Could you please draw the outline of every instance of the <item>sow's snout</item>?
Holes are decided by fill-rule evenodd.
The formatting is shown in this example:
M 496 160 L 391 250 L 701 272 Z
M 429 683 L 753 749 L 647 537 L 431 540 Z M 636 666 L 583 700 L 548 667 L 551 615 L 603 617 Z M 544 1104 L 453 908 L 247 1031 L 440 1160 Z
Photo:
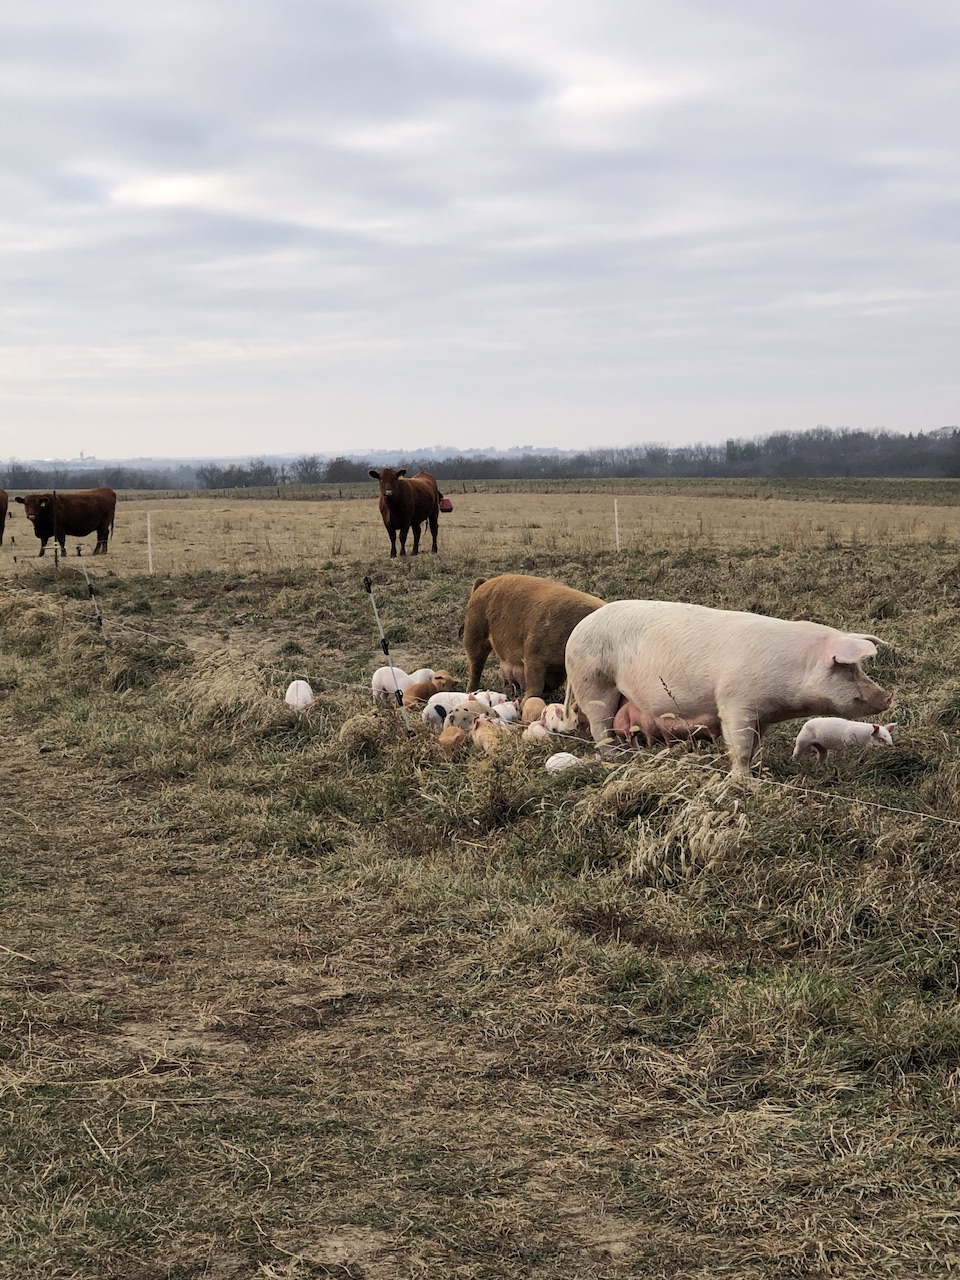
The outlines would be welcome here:
M 871 711 L 882 712 L 887 710 L 893 699 L 893 694 L 889 692 L 861 673 L 857 681 L 856 692 L 858 701 L 867 709 Z

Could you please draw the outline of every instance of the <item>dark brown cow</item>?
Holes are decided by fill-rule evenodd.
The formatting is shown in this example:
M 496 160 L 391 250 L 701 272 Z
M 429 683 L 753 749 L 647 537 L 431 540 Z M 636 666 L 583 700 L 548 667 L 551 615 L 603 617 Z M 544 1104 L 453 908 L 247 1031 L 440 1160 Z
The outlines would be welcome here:
M 65 536 L 83 537 L 96 530 L 97 542 L 93 555 L 106 554 L 109 535 L 113 528 L 117 495 L 113 489 L 104 487 L 97 489 L 29 494 L 25 497 L 17 497 L 15 501 L 24 505 L 26 518 L 33 524 L 35 534 L 41 541 L 40 557 L 44 555 L 47 543 L 52 536 L 60 544 L 61 552 L 65 554 Z
M 428 521 L 432 536 L 432 552 L 437 553 L 437 533 L 441 495 L 434 476 L 422 470 L 412 477 L 406 478 L 406 469 L 383 468 L 379 471 L 371 469 L 369 475 L 379 481 L 379 509 L 391 543 L 391 558 L 397 555 L 396 544 L 398 532 L 400 536 L 400 556 L 406 556 L 405 545 L 408 531 L 413 528 L 413 542 L 412 555 L 418 555 L 422 524 Z
M 3 536 L 8 507 L 8 496 L 5 490 L 0 489 L 0 546 L 3 542 Z

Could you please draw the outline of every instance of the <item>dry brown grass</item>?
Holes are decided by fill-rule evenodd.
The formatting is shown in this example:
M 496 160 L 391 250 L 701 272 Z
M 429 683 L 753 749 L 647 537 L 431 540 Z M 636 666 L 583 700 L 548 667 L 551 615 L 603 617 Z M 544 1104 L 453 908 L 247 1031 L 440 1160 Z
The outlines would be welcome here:
M 89 573 L 143 574 L 147 570 L 146 517 L 151 516 L 154 571 L 159 574 L 322 567 L 328 564 L 379 562 L 390 548 L 373 496 L 367 501 L 352 500 L 316 502 L 246 499 L 137 499 L 119 504 L 117 527 L 108 557 L 87 560 Z M 903 544 L 960 539 L 960 507 L 749 499 L 671 494 L 617 495 L 622 549 L 627 551 L 719 547 L 743 549 L 800 544 L 810 547 L 892 542 Z M 544 494 L 455 493 L 455 511 L 440 520 L 440 553 L 457 563 L 475 557 L 478 547 L 494 546 L 531 556 L 595 554 L 615 547 L 613 495 L 592 493 Z M 36 564 L 37 541 L 21 516 L 10 528 L 17 541 L 13 552 L 0 551 L 0 573 L 28 581 L 52 558 L 52 549 Z M 68 540 L 68 563 L 75 554 L 75 540 Z M 93 544 L 88 538 L 83 545 L 88 556 Z
M 789 522 L 779 503 L 704 508 L 714 539 L 659 527 L 617 558 L 563 496 L 538 529 L 519 522 L 531 501 L 476 495 L 478 523 L 460 552 L 452 523 L 441 556 L 392 565 L 371 505 L 370 549 L 305 563 L 293 538 L 288 561 L 221 561 L 147 580 L 128 543 L 90 567 L 105 614 L 107 643 L 98 633 L 78 566 L 14 562 L 5 545 L 0 603 L 0 723 L 3 727 L 0 940 L 0 1274 L 75 1280 L 432 1277 L 625 1280 L 629 1277 L 934 1277 L 959 1265 L 955 1226 L 960 1136 L 960 747 L 957 740 L 960 548 L 940 533 L 941 511 L 883 507 L 871 541 L 853 535 L 865 513 L 829 507 L 842 532 Z M 888 640 L 874 668 L 897 692 L 898 750 L 807 773 L 788 759 L 792 725 L 770 733 L 757 786 L 733 786 L 712 751 L 644 753 L 616 768 L 591 759 L 567 776 L 546 774 L 546 747 L 512 741 L 494 758 L 441 759 L 432 736 L 371 705 L 364 684 L 381 657 L 361 574 L 372 569 L 397 660 L 464 669 L 456 632 L 473 575 L 507 568 L 551 574 L 607 597 L 652 593 L 875 627 Z M 284 684 L 297 674 L 311 679 L 318 706 L 306 717 L 282 708 Z M 235 530 L 260 530 L 257 502 L 245 502 Z M 298 503 L 304 529 L 320 515 Z

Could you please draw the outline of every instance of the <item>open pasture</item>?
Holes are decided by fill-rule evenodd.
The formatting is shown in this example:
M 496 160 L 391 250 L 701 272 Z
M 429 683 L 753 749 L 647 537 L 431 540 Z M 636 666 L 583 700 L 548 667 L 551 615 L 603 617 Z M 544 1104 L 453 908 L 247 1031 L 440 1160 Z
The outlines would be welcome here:
M 0 723 L 3 727 L 0 940 L 0 1274 L 74 1280 L 509 1278 L 599 1280 L 657 1277 L 939 1277 L 956 1268 L 960 1113 L 960 535 L 957 508 L 620 495 L 622 554 L 615 555 L 610 495 L 455 494 L 455 512 L 441 522 L 440 555 L 391 562 L 375 502 L 123 501 L 108 557 L 38 561 L 21 517 L 0 553 Z M 755 786 L 731 785 L 720 752 L 644 752 L 616 768 L 593 760 L 554 778 L 542 768 L 550 747 L 511 741 L 500 757 L 443 762 L 425 731 L 408 738 L 392 710 L 374 712 L 365 689 L 382 655 L 362 577 L 369 572 L 396 661 L 466 670 L 456 633 L 473 577 L 509 570 L 551 576 L 608 599 L 654 595 L 874 630 L 887 642 L 868 670 L 895 693 L 896 748 L 793 764 L 794 723 L 770 731 Z M 281 705 L 287 681 L 309 678 L 318 707 L 299 719 Z M 145 574 L 145 513 L 153 512 L 155 575 Z M 103 608 L 106 644 L 93 618 L 81 562 Z
M 716 548 L 761 550 L 800 542 L 807 547 L 878 543 L 887 540 L 902 544 L 960 540 L 960 505 L 919 505 L 703 496 L 695 492 L 672 491 L 665 494 L 554 493 L 468 493 L 455 495 L 455 511 L 440 517 L 440 552 L 455 564 L 478 554 L 581 555 L 616 549 L 614 506 L 616 500 L 622 551 Z M 252 569 L 319 568 L 332 561 L 375 562 L 388 557 L 389 546 L 372 487 L 367 499 L 313 501 L 251 498 L 133 499 L 120 502 L 108 561 L 88 563 L 88 571 L 142 574 L 147 570 L 147 519 L 150 515 L 154 573 L 171 574 Z M 9 528 L 17 543 L 11 552 L 0 548 L 0 573 L 27 574 L 40 545 L 17 507 Z M 84 554 L 91 555 L 94 540 L 84 539 Z M 77 539 L 68 539 L 68 554 L 73 555 Z M 44 560 L 52 558 L 52 542 Z

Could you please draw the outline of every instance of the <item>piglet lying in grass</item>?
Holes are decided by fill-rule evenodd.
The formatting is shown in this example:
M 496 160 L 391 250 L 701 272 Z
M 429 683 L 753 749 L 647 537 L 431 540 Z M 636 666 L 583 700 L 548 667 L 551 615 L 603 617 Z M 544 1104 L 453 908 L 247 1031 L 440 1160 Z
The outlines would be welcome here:
M 419 710 L 423 708 L 432 696 L 438 693 L 457 691 L 457 680 L 447 670 L 437 670 L 431 679 L 420 682 L 413 683 L 403 690 L 402 699 L 402 705 L 409 710 Z
M 807 750 L 815 750 L 821 763 L 825 762 L 829 750 L 848 747 L 893 746 L 892 732 L 896 723 L 882 724 L 849 720 L 837 717 L 821 717 L 808 720 L 802 727 L 796 738 L 792 759 L 797 759 Z
M 286 705 L 292 709 L 301 712 L 309 711 L 315 704 L 313 692 L 308 682 L 302 679 L 298 679 L 291 682 L 286 691 L 284 700 Z
M 397 688 L 401 693 L 412 684 L 432 679 L 434 673 L 432 669 L 423 668 L 410 675 L 397 666 L 384 665 L 374 672 L 371 683 L 372 696 L 375 702 L 383 700 L 394 701 Z

